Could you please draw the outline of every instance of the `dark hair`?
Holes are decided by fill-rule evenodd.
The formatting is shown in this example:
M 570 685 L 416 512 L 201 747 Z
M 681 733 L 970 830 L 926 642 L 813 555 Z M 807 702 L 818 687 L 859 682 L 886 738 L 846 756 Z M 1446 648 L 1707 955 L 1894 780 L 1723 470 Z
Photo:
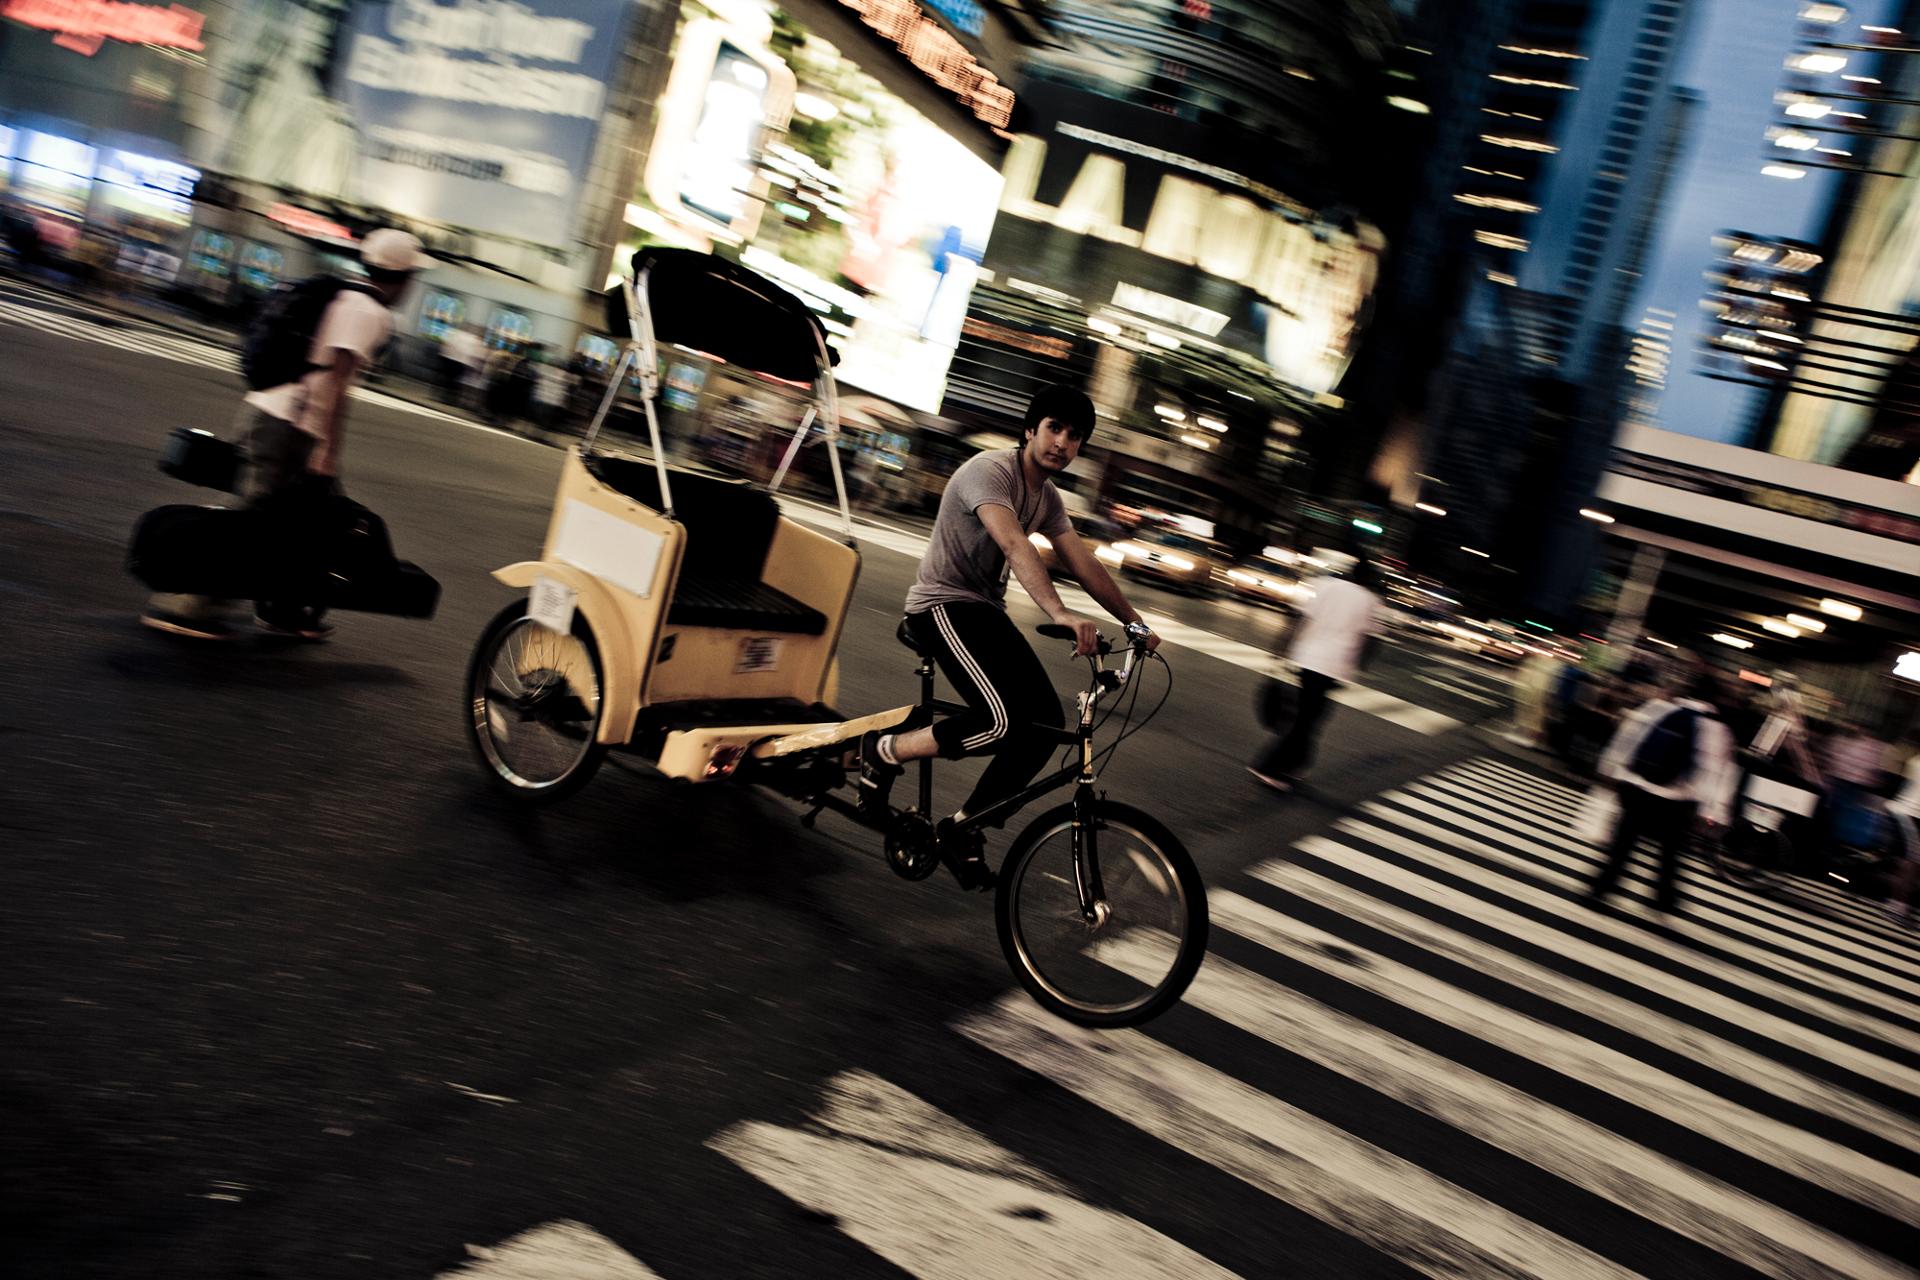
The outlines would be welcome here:
M 1026 411 L 1022 429 L 1023 436 L 1036 430 L 1043 421 L 1050 418 L 1056 420 L 1083 443 L 1091 436 L 1095 421 L 1095 410 L 1090 398 L 1079 389 L 1062 384 L 1053 384 L 1043 388 L 1033 396 Z

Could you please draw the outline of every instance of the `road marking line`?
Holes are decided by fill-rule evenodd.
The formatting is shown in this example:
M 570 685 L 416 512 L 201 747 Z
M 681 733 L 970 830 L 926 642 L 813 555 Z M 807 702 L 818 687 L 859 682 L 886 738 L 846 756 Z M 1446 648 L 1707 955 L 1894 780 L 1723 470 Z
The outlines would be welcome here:
M 1868 1017 L 1775 983 L 1768 973 L 1787 973 L 1821 990 L 1846 995 L 1876 1010 L 1889 1004 L 1889 992 L 1866 987 L 1840 973 L 1808 967 L 1797 960 L 1701 924 L 1685 915 L 1666 918 L 1643 908 L 1638 918 L 1702 946 L 1712 947 L 1751 963 L 1757 970 L 1751 981 L 1762 990 L 1793 991 L 1796 999 L 1781 1001 L 1901 1047 L 1920 1051 L 1920 1034 Z M 1503 882 L 1487 882 L 1513 897 L 1539 892 L 1533 882 L 1558 885 L 1577 894 L 1584 892 L 1601 861 L 1597 858 L 1585 859 L 1539 847 L 1530 855 L 1519 855 L 1466 833 L 1453 831 L 1412 815 L 1425 814 L 1498 840 L 1498 833 L 1410 795 L 1387 803 L 1369 802 L 1359 807 L 1362 813 L 1403 828 L 1412 833 L 1492 861 L 1518 875 Z M 1637 944 L 1689 963 L 1697 957 L 1693 949 L 1635 939 Z M 1700 915 L 1727 916 L 1689 897 L 1689 910 Z M 1920 994 L 1913 986 L 1891 976 L 1879 979 L 1887 987 L 1906 987 L 1906 993 Z M 1788 949 L 1797 945 L 1793 938 L 1773 933 L 1773 940 Z M 1442 852 L 1461 868 L 1478 865 Z M 1564 908 L 1568 900 L 1548 894 Z
M 1801 951 L 1816 950 L 1831 954 L 1821 962 L 1903 990 L 1920 998 L 1920 984 L 1900 975 L 1920 973 L 1920 960 L 1881 951 L 1855 939 L 1843 928 L 1820 929 L 1801 916 L 1772 906 L 1754 894 L 1725 885 L 1714 873 L 1709 862 L 1684 854 L 1682 862 L 1691 873 L 1686 886 L 1692 916 L 1724 919 L 1730 928 Z M 1442 788 L 1437 781 L 1409 785 L 1407 795 L 1427 798 L 1447 811 L 1409 804 L 1453 824 L 1531 852 L 1539 850 L 1553 862 L 1592 874 L 1604 860 L 1602 853 L 1569 833 L 1570 824 L 1541 822 L 1499 795 L 1471 788 Z M 1654 873 L 1636 860 L 1622 877 L 1621 891 L 1643 897 L 1651 896 L 1642 889 L 1654 883 Z M 1494 825 L 1490 828 L 1469 820 L 1468 815 Z M 1672 922 L 1676 928 L 1688 924 L 1685 917 Z M 1564 850 L 1572 859 L 1547 851 Z
M 1890 920 L 1877 908 L 1860 900 L 1859 896 L 1827 885 L 1819 881 L 1801 878 L 1796 881 L 1795 887 L 1800 893 L 1818 899 L 1822 905 L 1844 916 L 1845 920 L 1828 922 L 1838 927 L 1848 928 L 1849 937 L 1863 937 L 1904 959 L 1920 958 L 1920 935 Z M 1493 770 L 1518 778 L 1532 779 L 1530 775 L 1489 757 L 1483 757 L 1469 763 L 1478 768 Z M 1573 798 L 1566 805 L 1567 814 L 1576 814 L 1587 793 L 1559 787 Z
M 1920 1071 L 1711 989 L 1689 979 L 1547 925 L 1353 847 L 1321 837 L 1309 837 L 1294 846 L 1340 865 L 1356 867 L 1380 882 L 1421 896 L 1425 901 L 1497 929 L 1516 940 L 1532 944 L 1735 1027 L 1741 1027 L 1845 1069 L 1865 1079 L 1890 1084 L 1908 1093 L 1920 1093 Z M 1479 867 L 1368 824 L 1342 819 L 1334 830 L 1444 869 L 1447 863 L 1463 863 L 1462 874 L 1515 900 L 1551 911 L 1557 919 L 1577 918 L 1588 929 L 1687 966 L 1708 971 L 1764 998 L 1794 1007 L 1813 1018 L 1842 1025 L 1859 1021 L 1839 1009 L 1837 1018 L 1816 1010 L 1822 1003 L 1747 972 L 1716 965 L 1689 949 L 1557 895 L 1508 882 L 1496 886 Z
M 579 1222 L 557 1221 L 533 1228 L 494 1247 L 466 1246 L 475 1259 L 455 1269 L 439 1273 L 437 1280 L 661 1280 L 658 1275 L 599 1233 Z
M 1141 1277 L 1145 1280 L 1228 1280 L 1232 1274 L 1185 1246 L 1124 1215 L 1090 1205 L 979 1133 L 896 1086 L 864 1072 L 846 1072 L 829 1081 L 827 1102 L 805 1130 L 758 1122 L 735 1124 L 706 1144 L 804 1208 L 832 1216 L 839 1230 L 901 1269 L 929 1280 L 973 1280 L 992 1276 Z
M 1314 903 L 1334 907 L 1356 923 L 1408 941 L 1443 959 L 1598 1021 L 1687 1060 L 1699 1062 L 1729 1078 L 1762 1088 L 1789 1102 L 1920 1153 L 1920 1121 L 1828 1081 L 1811 1076 L 1686 1021 L 1464 933 L 1430 917 L 1405 909 L 1294 863 L 1268 861 L 1251 869 L 1253 878 Z M 1330 845 L 1334 853 L 1318 855 L 1343 864 L 1345 851 Z
M 1209 894 L 1211 922 L 1283 957 L 1318 969 L 1346 983 L 1660 1117 L 1902 1221 L 1920 1221 L 1920 1178 L 1791 1124 L 1769 1117 L 1599 1042 L 1474 993 L 1360 944 L 1327 932 L 1229 890 Z M 1203 978 L 1222 963 L 1218 956 L 1209 959 Z M 1299 1041 L 1286 1046 L 1301 1053 Z
M 1779 1280 L 1809 1277 L 1892 1277 L 1906 1272 L 1891 1260 L 1600 1125 L 1215 956 L 1196 978 L 1182 1000 L 1268 1043 L 1294 1053 L 1657 1224 Z M 1165 970 L 1160 950 L 1150 942 L 1122 937 L 1100 951 L 1101 961 L 1148 983 Z
M 1442 1280 L 1532 1276 L 1566 1279 L 1632 1276 L 1629 1270 L 1303 1110 L 1265 1094 L 1134 1030 L 1093 1031 L 1058 1021 L 1015 992 L 987 1011 L 956 1024 L 961 1033 L 1166 1143 L 1328 1223 L 1414 1269 Z

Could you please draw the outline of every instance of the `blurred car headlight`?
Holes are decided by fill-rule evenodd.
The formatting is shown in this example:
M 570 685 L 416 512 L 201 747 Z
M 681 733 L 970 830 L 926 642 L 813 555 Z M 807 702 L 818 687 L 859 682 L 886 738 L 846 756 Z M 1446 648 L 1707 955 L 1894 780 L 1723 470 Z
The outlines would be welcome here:
M 1144 558 L 1146 554 L 1145 549 L 1139 544 L 1127 541 L 1111 544 L 1113 550 L 1119 553 L 1122 558 Z
M 1029 537 L 1029 542 L 1037 550 L 1052 550 L 1052 544 L 1048 538 L 1038 533 L 1031 533 Z
M 1253 585 L 1257 583 L 1261 585 L 1271 585 L 1263 582 L 1254 575 L 1243 570 L 1234 569 L 1228 571 L 1226 575 L 1230 581 L 1248 585 Z
M 1107 545 L 1100 545 L 1095 548 L 1094 553 L 1097 559 L 1103 562 L 1111 564 L 1119 564 L 1124 562 L 1127 557 L 1125 553 L 1113 546 Z
M 1187 571 L 1195 568 L 1195 562 L 1182 556 L 1174 555 L 1167 555 L 1162 557 L 1162 564 L 1177 571 Z

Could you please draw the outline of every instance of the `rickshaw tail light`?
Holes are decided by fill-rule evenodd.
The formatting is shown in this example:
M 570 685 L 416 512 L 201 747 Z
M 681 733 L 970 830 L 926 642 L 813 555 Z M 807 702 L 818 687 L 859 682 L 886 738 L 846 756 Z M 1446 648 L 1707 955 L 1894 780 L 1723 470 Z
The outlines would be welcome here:
M 710 779 L 730 776 L 737 769 L 747 750 L 745 746 L 734 745 L 718 747 L 714 750 L 705 769 L 705 777 Z

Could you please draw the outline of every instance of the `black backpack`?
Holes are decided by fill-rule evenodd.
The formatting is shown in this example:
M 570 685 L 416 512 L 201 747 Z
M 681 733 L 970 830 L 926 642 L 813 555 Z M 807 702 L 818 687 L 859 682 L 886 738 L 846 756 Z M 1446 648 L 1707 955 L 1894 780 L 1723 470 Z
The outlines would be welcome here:
M 1629 767 L 1634 775 L 1658 786 L 1671 786 L 1691 772 L 1694 761 L 1696 725 L 1700 713 L 1681 707 L 1668 713 L 1648 733 L 1636 751 Z
M 321 275 L 297 282 L 282 283 L 269 295 L 247 329 L 241 349 L 241 369 L 250 390 L 264 390 L 299 381 L 315 367 L 308 357 L 323 315 L 342 290 L 352 290 L 376 296 L 371 288 L 333 276 Z

